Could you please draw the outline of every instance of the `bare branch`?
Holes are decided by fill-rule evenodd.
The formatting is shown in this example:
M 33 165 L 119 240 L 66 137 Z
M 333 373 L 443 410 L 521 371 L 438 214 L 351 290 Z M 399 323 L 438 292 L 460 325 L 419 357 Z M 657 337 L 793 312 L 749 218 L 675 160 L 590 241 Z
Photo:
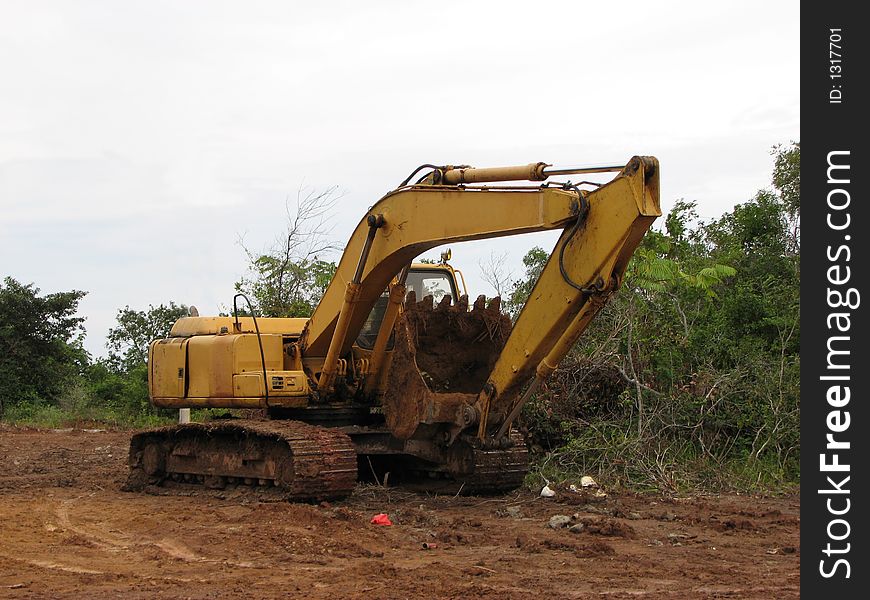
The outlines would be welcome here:
M 299 312 L 319 300 L 315 282 L 318 277 L 312 269 L 322 271 L 323 257 L 341 248 L 331 237 L 334 221 L 332 217 L 335 206 L 342 196 L 336 185 L 319 191 L 301 185 L 293 202 L 289 197 L 285 201 L 286 225 L 284 232 L 277 236 L 272 245 L 257 253 L 246 245 L 241 235 L 239 241 L 249 261 L 248 272 L 237 285 L 239 289 L 248 292 L 259 306 L 259 310 L 265 314 L 288 316 L 289 312 Z
M 506 271 L 505 266 L 507 259 L 507 252 L 497 255 L 493 250 L 486 261 L 482 260 L 478 262 L 482 279 L 493 288 L 498 296 L 502 296 L 507 292 L 508 286 L 513 275 L 512 271 Z

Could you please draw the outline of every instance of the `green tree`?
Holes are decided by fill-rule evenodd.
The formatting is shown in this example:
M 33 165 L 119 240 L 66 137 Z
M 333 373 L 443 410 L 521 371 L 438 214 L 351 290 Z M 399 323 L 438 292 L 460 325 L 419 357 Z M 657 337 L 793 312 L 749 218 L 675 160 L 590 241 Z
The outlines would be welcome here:
M 505 309 L 514 321 L 528 300 L 532 290 L 537 282 L 549 258 L 549 253 L 540 247 L 534 246 L 522 259 L 525 269 L 524 276 L 513 283 L 511 291 L 505 305 Z
M 310 316 L 335 273 L 336 263 L 321 260 L 316 257 L 293 260 L 287 256 L 263 254 L 252 258 L 249 268 L 251 274 L 236 283 L 236 291 L 247 294 L 260 314 L 269 317 L 305 317 Z
M 125 371 L 120 371 L 106 360 L 98 360 L 87 367 L 85 374 L 85 385 L 89 398 L 89 405 L 104 411 L 111 411 L 115 417 L 124 422 L 135 421 L 137 417 L 154 414 L 158 412 L 150 406 L 147 381 L 147 364 L 134 365 Z
M 795 143 L 774 148 L 773 185 L 720 217 L 706 222 L 699 219 L 693 202 L 678 201 L 658 229 L 648 232 L 631 261 L 622 287 L 589 328 L 573 352 L 525 412 L 527 428 L 547 434 L 537 442 L 555 448 L 556 463 L 638 484 L 669 488 L 706 482 L 746 485 L 791 481 L 799 479 L 800 271 L 799 267 L 800 145 Z M 529 279 L 516 286 L 528 290 Z
M 88 366 L 85 372 L 85 378 L 92 404 L 112 411 L 125 421 L 159 413 L 149 403 L 147 380 L 148 374 L 147 362 L 149 345 L 154 340 L 168 337 L 172 326 L 178 319 L 188 315 L 188 307 L 170 301 L 167 305 L 149 306 L 147 310 L 135 310 L 127 306 L 117 312 L 117 325 L 109 330 L 107 337 L 108 356 L 98 360 Z
M 115 371 L 128 372 L 147 363 L 149 342 L 167 337 L 174 323 L 179 319 L 188 315 L 189 308 L 185 305 L 179 305 L 170 300 L 168 305 L 161 304 L 157 306 L 149 305 L 148 310 L 134 310 L 127 306 L 117 312 L 117 325 L 109 330 L 107 337 L 108 363 Z
M 40 295 L 40 290 L 32 284 L 23 284 L 7 276 L 0 285 L 0 417 L 7 407 L 24 403 L 56 405 L 67 388 L 87 363 L 88 357 L 82 346 L 84 318 L 76 316 L 79 302 L 87 292 L 73 291 Z
M 772 183 L 779 196 L 785 210 L 791 217 L 799 217 L 800 213 L 800 143 L 792 142 L 786 146 L 779 145 L 774 147 L 773 152 L 775 163 Z

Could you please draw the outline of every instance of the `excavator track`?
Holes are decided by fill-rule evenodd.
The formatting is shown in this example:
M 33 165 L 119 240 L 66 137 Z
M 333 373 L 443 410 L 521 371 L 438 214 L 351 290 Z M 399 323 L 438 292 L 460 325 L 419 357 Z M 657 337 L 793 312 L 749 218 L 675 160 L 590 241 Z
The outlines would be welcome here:
M 505 492 L 513 490 L 521 486 L 529 469 L 529 455 L 523 439 L 519 433 L 514 431 L 511 435 L 512 446 L 502 449 L 480 449 L 476 448 L 472 450 L 473 472 L 469 474 L 456 476 L 457 481 L 461 482 L 463 492 L 478 494 L 492 494 Z
M 342 432 L 295 421 L 270 421 L 228 420 L 165 427 L 137 433 L 132 437 L 128 461 L 130 469 L 126 490 L 140 490 L 149 485 L 158 485 L 168 480 L 198 483 L 210 488 L 222 488 L 227 485 L 239 484 L 277 489 L 287 500 L 311 501 L 343 497 L 352 493 L 357 479 L 357 461 L 355 449 L 349 437 Z

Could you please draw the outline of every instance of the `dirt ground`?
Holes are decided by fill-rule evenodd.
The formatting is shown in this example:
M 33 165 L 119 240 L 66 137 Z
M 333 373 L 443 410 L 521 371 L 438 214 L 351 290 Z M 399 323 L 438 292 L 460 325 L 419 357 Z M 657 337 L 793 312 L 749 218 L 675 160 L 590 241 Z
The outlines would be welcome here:
M 548 500 L 525 491 L 495 498 L 436 496 L 362 484 L 348 500 L 318 505 L 292 504 L 242 492 L 196 491 L 183 485 L 162 495 L 123 493 L 129 432 L 91 430 L 33 431 L 0 427 L 0 598 L 483 598 L 548 600 L 566 598 L 787 598 L 799 596 L 799 498 L 719 497 L 669 498 L 610 494 L 604 501 L 586 503 L 570 491 Z M 567 515 L 579 533 L 547 526 L 554 515 Z M 394 526 L 371 525 L 373 514 L 387 512 Z

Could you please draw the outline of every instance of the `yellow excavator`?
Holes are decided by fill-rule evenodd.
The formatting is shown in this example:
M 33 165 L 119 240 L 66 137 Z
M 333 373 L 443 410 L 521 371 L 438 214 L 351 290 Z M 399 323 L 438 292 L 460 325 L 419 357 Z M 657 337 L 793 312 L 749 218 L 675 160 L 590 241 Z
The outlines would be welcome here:
M 149 394 L 154 406 L 170 408 L 215 407 L 261 410 L 268 418 L 215 420 L 154 429 L 134 434 L 129 451 L 129 490 L 176 481 L 216 488 L 241 485 L 269 487 L 292 500 L 327 499 L 350 494 L 359 476 L 399 483 L 457 486 L 468 493 L 507 491 L 520 485 L 528 469 L 528 451 L 512 426 L 524 404 L 556 367 L 621 282 L 631 256 L 660 211 L 658 160 L 637 155 L 624 165 L 556 169 L 542 162 L 516 167 L 481 168 L 423 165 L 371 207 L 351 236 L 333 278 L 310 318 L 261 318 L 239 315 L 236 296 L 232 316 L 182 318 L 175 323 L 168 338 L 152 342 L 149 351 Z M 500 299 L 480 296 L 470 305 L 461 273 L 450 266 L 445 252 L 439 265 L 412 262 L 424 252 L 449 243 L 544 231 L 563 230 L 528 300 L 513 323 L 500 309 Z M 616 172 L 608 183 L 550 181 L 550 177 Z

